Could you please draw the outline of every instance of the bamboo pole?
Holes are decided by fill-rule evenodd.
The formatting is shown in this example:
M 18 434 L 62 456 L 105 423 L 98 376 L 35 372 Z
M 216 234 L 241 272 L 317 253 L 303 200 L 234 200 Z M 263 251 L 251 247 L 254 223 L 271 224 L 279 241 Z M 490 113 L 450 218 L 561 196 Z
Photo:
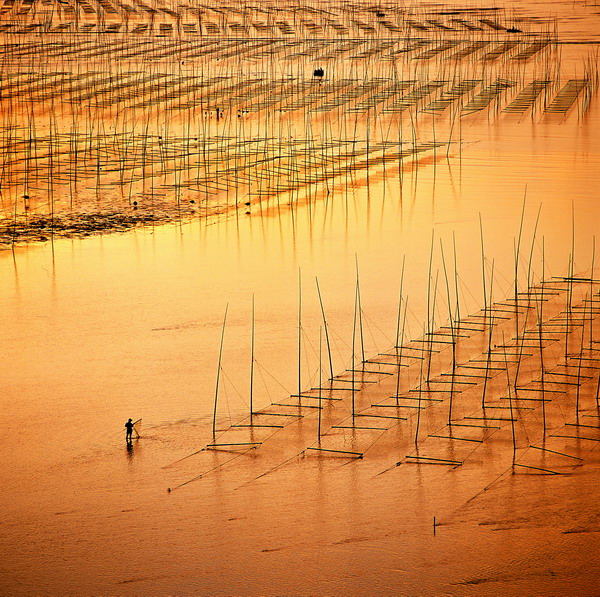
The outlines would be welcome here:
M 417 419 L 415 433 L 415 438 L 414 442 L 415 444 L 415 448 L 418 449 L 418 441 L 420 426 L 421 419 L 422 399 L 423 373 L 423 358 L 420 361 L 420 372 L 419 376 L 418 397 L 418 402 Z M 424 325 L 424 333 L 426 329 Z
M 330 379 L 334 379 L 334 373 L 333 369 L 332 356 L 330 344 L 327 323 L 323 303 L 319 285 L 318 278 L 315 278 L 322 316 L 328 353 L 330 373 Z
M 449 323 L 451 331 L 452 345 L 452 364 L 451 379 L 448 414 L 448 425 L 451 425 L 454 388 L 455 384 L 456 366 L 456 337 L 452 311 L 452 305 L 449 280 L 446 265 L 442 241 L 440 238 L 440 246 L 442 262 L 446 286 L 449 317 Z
M 319 352 L 318 350 L 319 357 L 319 385 L 318 408 L 318 442 L 320 446 L 321 440 L 322 418 L 322 402 L 323 398 L 322 393 L 322 333 L 323 329 L 320 325 L 319 334 Z
M 516 455 L 516 443 L 515 426 L 513 406 L 512 390 L 509 375 L 508 366 L 508 362 L 506 352 L 504 352 L 505 366 L 507 381 L 507 389 L 509 402 L 511 429 L 513 450 L 513 464 L 514 466 Z M 503 332 L 502 336 L 503 340 L 503 345 L 505 345 L 505 338 Z
M 547 431 L 547 423 L 545 401 L 545 368 L 542 339 L 543 321 L 543 299 L 539 303 L 538 330 L 539 345 L 541 380 L 542 415 L 543 423 L 544 441 Z M 542 237 L 542 275 L 541 279 L 545 280 L 545 248 L 544 237 Z M 542 293 L 544 288 L 542 284 Z
M 254 352 L 255 348 L 255 298 L 253 292 L 252 297 L 252 303 L 251 326 L 251 353 L 250 376 L 250 393 L 249 397 L 250 403 L 250 418 L 251 424 L 254 412 L 253 405 L 254 374 L 255 354 Z
M 301 406 L 302 386 L 301 355 L 302 355 L 302 287 L 301 270 L 299 267 L 298 274 L 298 337 L 297 341 L 298 351 L 297 377 L 298 381 L 298 401 Z
M 358 303 L 358 274 L 357 277 L 355 291 L 353 321 L 351 355 L 351 395 L 352 423 L 354 426 L 355 420 L 355 369 L 356 371 L 355 362 L 356 327 Z M 363 362 L 363 368 L 364 366 L 364 360 Z
M 220 378 L 222 358 L 224 337 L 228 308 L 228 304 L 227 302 L 223 320 L 219 353 L 217 375 L 216 380 L 214 401 L 212 429 L 213 441 L 214 442 L 216 435 L 216 421 L 217 413 L 218 395 Z

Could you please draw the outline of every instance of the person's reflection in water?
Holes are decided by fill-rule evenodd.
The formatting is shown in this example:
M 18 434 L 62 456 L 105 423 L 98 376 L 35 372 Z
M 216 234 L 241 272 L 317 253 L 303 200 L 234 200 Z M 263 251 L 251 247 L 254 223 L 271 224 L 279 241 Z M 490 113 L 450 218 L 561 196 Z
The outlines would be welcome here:
M 133 458 L 134 454 L 133 442 L 130 440 L 126 442 L 126 444 L 127 456 L 130 461 Z

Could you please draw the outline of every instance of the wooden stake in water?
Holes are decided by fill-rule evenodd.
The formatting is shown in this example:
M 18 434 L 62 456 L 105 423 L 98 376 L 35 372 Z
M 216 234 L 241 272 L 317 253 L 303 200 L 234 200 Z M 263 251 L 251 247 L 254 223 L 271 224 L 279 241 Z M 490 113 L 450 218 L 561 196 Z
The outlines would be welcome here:
M 356 329 L 358 302 L 358 278 L 357 280 L 355 290 L 354 311 L 353 320 L 352 341 L 352 345 L 351 349 L 352 353 L 351 364 L 351 391 L 352 423 L 354 426 L 355 416 L 355 369 L 356 371 L 355 362 Z
M 572 221 L 571 232 L 572 236 L 571 243 L 571 252 L 569 266 L 569 274 L 567 300 L 567 305 L 565 321 L 565 362 L 567 362 L 568 356 L 569 334 L 569 321 L 572 314 L 572 300 L 574 276 L 575 237 L 574 210 L 574 203 L 572 203 Z
M 320 444 L 321 440 L 322 418 L 322 353 L 322 333 L 323 329 L 321 325 L 319 332 L 319 391 L 318 414 L 318 443 Z
M 543 309 L 543 300 L 540 300 L 539 305 L 538 330 L 540 359 L 541 379 L 542 416 L 543 420 L 544 439 L 547 429 L 545 399 L 545 378 L 544 361 L 542 337 Z M 542 237 L 542 282 L 545 278 L 545 252 L 544 237 Z M 544 287 L 542 284 L 542 294 Z
M 401 277 L 399 302 L 398 309 L 398 315 L 396 335 L 396 347 L 397 367 L 396 390 L 395 394 L 397 406 L 399 403 L 399 394 L 401 378 L 401 374 L 403 350 L 407 310 L 408 306 L 408 296 L 405 302 L 404 309 L 404 314 L 402 319 L 401 336 L 400 335 L 400 323 L 402 307 L 403 282 L 404 278 L 404 272 L 405 258 L 403 258 Z
M 418 439 L 420 427 L 421 412 L 422 400 L 423 373 L 423 358 L 420 361 L 420 373 L 419 386 L 418 399 L 417 420 L 415 434 L 415 447 L 418 448 Z M 424 333 L 427 328 L 424 325 Z
M 302 338 L 302 292 L 301 271 L 299 268 L 298 277 L 298 394 L 299 404 L 301 404 L 302 385 L 301 364 Z
M 318 281 L 318 278 L 315 278 L 322 316 L 328 353 L 330 372 L 330 379 L 333 379 L 334 375 L 333 369 L 331 349 L 330 344 L 327 325 L 323 303 Z
M 568 358 L 569 338 L 569 334 L 571 330 L 570 325 L 571 308 L 573 284 L 573 256 L 572 253 L 569 257 L 568 277 L 567 286 L 567 301 L 565 313 L 565 344 L 564 359 L 566 364 Z
M 432 345 L 434 324 L 435 300 L 435 294 L 432 302 L 431 293 L 431 280 L 434 244 L 434 231 L 432 231 L 428 273 L 427 305 L 427 332 L 425 335 L 428 341 L 428 354 L 427 381 L 429 382 L 431 366 L 432 351 L 433 347 Z M 435 289 L 437 290 L 437 275 L 436 277 Z
M 454 280 L 455 289 L 456 297 L 456 304 L 455 319 L 458 323 L 458 327 L 460 327 L 460 299 L 458 279 L 457 260 L 456 241 L 455 234 L 453 231 L 453 242 Z
M 485 374 L 482 393 L 482 409 L 485 409 L 485 398 L 490 370 L 492 349 L 492 342 L 494 326 L 494 318 L 493 311 L 491 308 L 490 313 L 490 320 L 488 332 L 488 339 L 487 354 Z M 492 260 L 490 287 L 490 305 L 493 305 L 493 292 L 494 270 L 494 260 Z
M 589 330 L 589 347 L 591 351 L 593 342 L 593 303 L 592 303 L 594 294 L 593 290 L 594 280 L 595 254 L 595 235 L 592 238 L 592 259 L 591 263 L 590 284 L 590 307 Z
M 450 292 L 450 288 L 442 241 L 440 238 L 440 246 L 442 262 L 446 286 L 449 317 L 449 323 L 451 331 L 452 345 L 452 366 L 450 392 L 449 402 L 448 425 L 450 425 L 452 417 L 453 396 L 455 383 L 456 365 L 456 337 L 452 311 L 452 304 Z
M 396 345 L 396 349 L 398 349 L 401 321 L 402 300 L 403 294 L 403 283 L 404 277 L 405 259 L 404 255 L 402 263 L 401 276 L 398 307 L 397 320 L 396 336 L 395 341 Z
M 576 398 L 576 402 L 575 406 L 576 410 L 576 420 L 580 419 L 579 418 L 580 388 L 581 384 L 581 374 L 583 354 L 584 349 L 585 329 L 585 323 L 586 315 L 585 310 L 587 307 L 587 303 L 589 302 L 590 306 L 590 310 L 592 306 L 591 303 L 592 297 L 590 297 L 588 302 L 588 295 L 586 292 L 584 303 L 583 322 L 581 328 L 581 343 L 579 353 L 577 375 Z
M 481 213 L 479 213 L 480 235 L 481 252 L 482 270 L 483 299 L 484 307 L 484 315 L 487 319 L 488 309 L 487 297 L 486 286 L 485 261 L 484 240 Z
M 523 202 L 519 231 L 515 249 L 515 260 L 514 283 L 514 293 L 515 315 L 515 337 L 519 338 L 519 307 L 518 286 L 518 282 L 519 270 L 518 272 L 521 239 L 523 226 L 526 201 L 527 185 L 525 187 L 525 196 Z
M 359 326 L 360 337 L 361 347 L 361 357 L 362 367 L 364 370 L 364 364 L 366 359 L 365 352 L 364 335 L 363 331 L 362 310 L 360 287 L 359 269 L 357 256 L 355 254 L 356 264 L 356 282 L 357 304 L 358 310 L 357 310 Z
M 527 288 L 530 289 L 533 284 L 532 279 L 532 273 L 533 255 L 535 246 L 535 242 L 538 228 L 541 211 L 541 204 L 540 204 L 535 222 L 530 251 L 527 272 Z M 543 295 L 543 289 L 542 292 Z

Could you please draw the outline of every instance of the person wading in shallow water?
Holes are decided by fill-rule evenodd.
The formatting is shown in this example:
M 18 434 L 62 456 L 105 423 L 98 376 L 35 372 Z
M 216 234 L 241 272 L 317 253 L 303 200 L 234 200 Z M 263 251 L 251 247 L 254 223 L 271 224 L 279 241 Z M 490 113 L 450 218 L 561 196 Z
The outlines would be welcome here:
M 125 422 L 126 434 L 126 441 L 131 443 L 132 439 L 132 435 L 134 424 L 131 418 L 130 417 L 126 423 Z

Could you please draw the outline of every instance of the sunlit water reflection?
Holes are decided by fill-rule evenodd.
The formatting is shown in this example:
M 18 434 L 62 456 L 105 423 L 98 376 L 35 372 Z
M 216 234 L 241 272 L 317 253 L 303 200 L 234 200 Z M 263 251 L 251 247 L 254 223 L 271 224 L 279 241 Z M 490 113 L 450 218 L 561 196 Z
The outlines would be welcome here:
M 410 468 L 379 477 L 378 458 L 362 467 L 325 459 L 306 460 L 252 483 L 252 475 L 282 464 L 287 447 L 274 444 L 266 455 L 257 450 L 243 457 L 249 463 L 210 476 L 168 496 L 166 488 L 199 475 L 199 461 L 192 458 L 164 468 L 210 442 L 218 357 L 224 312 L 228 304 L 217 418 L 219 429 L 239 420 L 249 410 L 252 300 L 255 305 L 255 409 L 298 391 L 298 319 L 301 288 L 302 355 L 300 388 L 317 384 L 321 312 L 316 285 L 318 281 L 331 338 L 333 371 L 338 374 L 352 364 L 351 344 L 357 265 L 359 270 L 366 357 L 391 348 L 395 343 L 401 274 L 404 262 L 404 294 L 409 297 L 408 337 L 421 336 L 425 318 L 430 252 L 433 238 L 433 277 L 443 284 L 441 245 L 449 268 L 457 264 L 463 313 L 474 312 L 482 306 L 481 228 L 488 280 L 493 262 L 495 299 L 513 292 L 515 244 L 523 211 L 522 282 L 532 241 L 534 277 L 546 276 L 566 274 L 573 247 L 576 272 L 589 271 L 599 218 L 597 174 L 600 164 L 598 99 L 583 117 L 541 122 L 515 121 L 506 115 L 463 122 L 477 142 L 421 162 L 403 173 L 381 172 L 313 194 L 310 204 L 289 209 L 285 204 L 213 221 L 196 220 L 167 226 L 4 251 L 0 256 L 1 292 L 0 326 L 3 331 L 0 455 L 3 466 L 0 592 L 7 594 L 390 594 L 563 594 L 568 580 L 571 594 L 593 594 L 598 569 L 579 556 L 592 546 L 591 534 L 598 531 L 593 499 L 599 457 L 593 451 L 582 470 L 572 477 L 498 477 L 506 465 L 502 457 L 486 454 L 489 471 Z M 127 449 L 121 425 L 128 417 L 143 418 L 143 437 Z M 498 482 L 501 499 L 463 504 L 488 485 Z M 294 449 L 302 449 L 314 434 L 312 426 L 299 424 Z M 207 455 L 202 471 L 222 462 L 219 456 Z M 438 290 L 439 323 L 445 319 L 443 292 Z M 433 534 L 430 521 L 436 515 L 446 522 Z M 408 441 L 399 430 L 388 450 Z M 575 518 L 561 518 L 556 504 Z

